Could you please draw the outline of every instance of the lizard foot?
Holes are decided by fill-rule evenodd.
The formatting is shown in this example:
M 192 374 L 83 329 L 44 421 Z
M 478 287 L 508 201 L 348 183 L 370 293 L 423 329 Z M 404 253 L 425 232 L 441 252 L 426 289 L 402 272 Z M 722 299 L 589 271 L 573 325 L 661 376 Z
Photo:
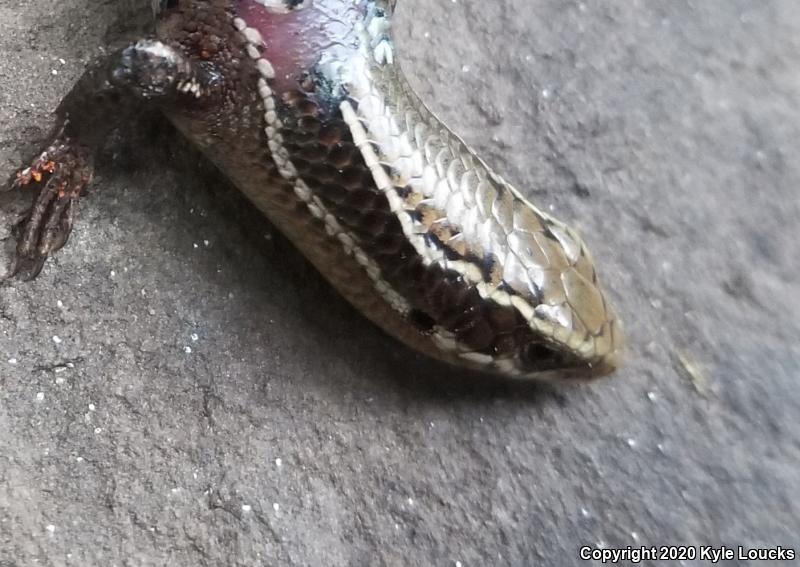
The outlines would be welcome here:
M 19 277 L 26 280 L 34 279 L 41 270 L 48 256 L 62 247 L 68 239 L 73 223 L 73 205 L 92 178 L 92 164 L 89 152 L 66 138 L 57 137 L 29 166 L 19 171 L 12 179 L 7 190 L 32 188 L 35 192 L 33 205 L 15 224 L 12 231 L 17 243 L 12 265 L 5 278 Z

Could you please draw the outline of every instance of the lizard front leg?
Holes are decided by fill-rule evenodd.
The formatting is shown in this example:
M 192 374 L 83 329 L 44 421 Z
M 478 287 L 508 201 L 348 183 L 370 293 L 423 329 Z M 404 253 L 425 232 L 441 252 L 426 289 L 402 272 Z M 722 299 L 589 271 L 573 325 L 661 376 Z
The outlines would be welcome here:
M 210 63 L 192 61 L 176 49 L 154 40 L 142 40 L 114 53 L 90 68 L 86 72 L 58 107 L 56 127 L 44 149 L 27 166 L 16 173 L 8 184 L 6 190 L 32 189 L 35 193 L 32 206 L 14 226 L 13 233 L 17 240 L 13 263 L 6 277 L 35 278 L 41 270 L 48 256 L 66 243 L 72 228 L 76 202 L 92 179 L 94 152 L 113 128 L 145 107 L 178 104 L 189 107 L 210 104 L 224 91 L 221 77 Z

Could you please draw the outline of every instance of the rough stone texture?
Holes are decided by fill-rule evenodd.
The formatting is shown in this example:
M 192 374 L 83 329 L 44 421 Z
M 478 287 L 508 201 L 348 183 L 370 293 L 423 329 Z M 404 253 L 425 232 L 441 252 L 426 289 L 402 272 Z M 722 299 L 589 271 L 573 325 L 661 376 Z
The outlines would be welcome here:
M 404 0 L 398 34 L 412 81 L 440 114 L 538 203 L 579 228 L 589 243 L 630 335 L 629 363 L 612 379 L 578 387 L 501 384 L 426 361 L 387 339 L 334 294 L 290 246 L 162 128 L 153 150 L 113 144 L 90 197 L 82 202 L 74 237 L 34 282 L 0 286 L 0 565 L 485 565 L 576 564 L 579 545 L 698 544 L 797 545 L 800 531 L 800 393 L 800 293 L 798 269 L 800 158 L 800 12 L 796 0 L 610 1 L 583 4 L 561 0 Z M 44 139 L 52 109 L 100 46 L 134 27 L 114 3 L 85 0 L 0 2 L 0 175 L 5 176 Z M 7 238 L 10 213 L 2 214 L 0 238 Z

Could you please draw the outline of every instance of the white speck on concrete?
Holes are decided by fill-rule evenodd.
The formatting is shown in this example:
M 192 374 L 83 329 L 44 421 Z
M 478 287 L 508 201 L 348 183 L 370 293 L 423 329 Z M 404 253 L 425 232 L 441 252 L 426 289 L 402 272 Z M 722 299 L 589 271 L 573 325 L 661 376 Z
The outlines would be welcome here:
M 89 411 L 94 412 L 96 408 L 94 404 L 92 403 L 91 402 L 88 406 Z
M 185 346 L 184 348 L 184 352 L 187 354 L 191 354 L 192 352 L 192 348 L 189 346 Z
M 636 531 L 632 531 L 631 534 L 632 539 L 636 542 L 640 541 L 639 540 L 639 535 Z
M 647 395 L 648 399 L 652 402 L 655 402 L 657 399 L 657 397 L 655 393 L 651 391 L 647 393 Z
M 627 441 L 626 441 L 629 447 L 634 448 L 637 446 L 637 442 L 636 440 L 632 438 L 628 438 Z
M 243 504 L 241 508 L 243 512 L 248 513 L 252 511 L 252 506 L 247 504 Z
M 198 341 L 199 339 L 199 338 L 198 334 L 194 333 L 193 332 L 190 336 L 191 340 L 194 342 Z
M 51 535 L 54 534 L 56 528 L 55 527 L 53 524 L 50 524 L 46 526 L 46 529 Z
M 8 363 L 12 365 L 14 365 L 18 364 L 18 360 L 15 358 L 10 358 L 9 360 L 8 358 Z
M 63 341 L 59 336 L 55 335 L 52 338 L 53 342 L 56 344 L 61 344 Z
M 43 392 L 38 392 L 36 395 L 36 399 L 38 402 L 42 402 L 43 401 L 45 396 Z
M 102 432 L 102 428 L 98 427 L 94 429 L 94 433 L 96 434 L 100 434 Z
M 276 458 L 275 461 L 275 465 L 280 468 L 282 465 L 282 459 L 280 458 Z
M 280 510 L 280 507 L 278 503 L 273 503 L 272 506 L 274 511 L 277 512 Z
M 414 504 L 414 500 L 412 498 L 408 498 L 407 501 L 407 502 L 409 506 L 413 506 Z
M 585 518 L 588 518 L 590 514 L 589 515 L 589 511 L 585 508 L 581 508 L 580 513 L 581 511 L 581 515 Z

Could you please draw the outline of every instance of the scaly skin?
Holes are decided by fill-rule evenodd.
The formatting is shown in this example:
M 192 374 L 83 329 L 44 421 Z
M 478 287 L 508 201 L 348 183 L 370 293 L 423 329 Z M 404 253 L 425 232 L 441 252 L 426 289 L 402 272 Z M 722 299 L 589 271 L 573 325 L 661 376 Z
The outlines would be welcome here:
M 393 0 L 178 0 L 161 10 L 157 40 L 137 43 L 86 75 L 59 110 L 63 128 L 55 143 L 70 148 L 101 136 L 108 126 L 96 117 L 110 114 L 97 101 L 110 92 L 137 104 L 156 105 L 219 166 L 350 302 L 386 331 L 420 351 L 449 362 L 514 376 L 593 376 L 614 369 L 621 340 L 617 322 L 604 297 L 586 248 L 572 230 L 535 208 L 482 161 L 429 111 L 410 89 L 397 64 L 390 32 Z M 51 206 L 51 181 L 72 170 L 89 171 L 89 165 L 63 162 L 38 179 L 43 191 L 36 206 L 57 220 L 28 221 L 18 247 L 18 258 L 37 265 L 69 234 L 60 210 Z M 55 240 L 42 226 L 65 226 Z

